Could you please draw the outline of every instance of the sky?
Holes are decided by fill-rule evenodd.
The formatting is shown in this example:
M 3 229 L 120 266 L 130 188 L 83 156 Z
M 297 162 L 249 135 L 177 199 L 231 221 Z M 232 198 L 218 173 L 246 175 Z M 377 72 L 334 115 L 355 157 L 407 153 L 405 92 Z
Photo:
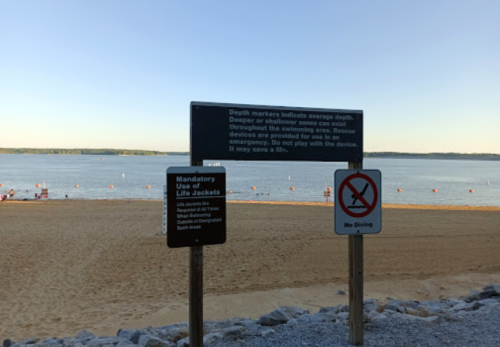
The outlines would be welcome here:
M 398 0 L 356 1 L 263 1 L 73 0 L 0 0 L 0 147 L 69 148 L 108 148 L 180 151 L 189 151 L 189 103 L 195 101 L 364 110 L 364 151 L 500 153 L 500 0 L 404 1 Z

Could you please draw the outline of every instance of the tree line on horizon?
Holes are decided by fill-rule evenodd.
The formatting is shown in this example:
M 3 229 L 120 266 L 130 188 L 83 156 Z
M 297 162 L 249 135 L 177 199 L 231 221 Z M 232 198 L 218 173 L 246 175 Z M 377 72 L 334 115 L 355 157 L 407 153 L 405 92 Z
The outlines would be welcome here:
M 50 148 L 43 149 L 31 148 L 0 148 L 0 154 L 37 154 L 60 155 L 130 155 L 128 156 L 137 155 L 153 156 L 182 155 L 186 155 L 190 153 L 186 152 L 167 152 L 143 150 L 108 149 L 72 149 Z
M 418 153 L 392 152 L 365 152 L 364 155 L 365 158 L 409 158 L 416 159 L 420 158 L 425 159 L 460 159 L 483 160 L 500 160 L 500 154 L 482 153 L 456 153 L 452 152 Z
M 0 154 L 37 154 L 60 155 L 123 155 L 132 156 L 136 155 L 151 156 L 185 155 L 189 155 L 189 152 L 169 152 L 142 150 L 108 149 L 73 149 L 51 148 L 42 149 L 34 148 L 0 148 Z M 425 159 L 460 159 L 483 160 L 500 160 L 500 154 L 482 153 L 475 153 L 471 154 L 463 153 L 415 153 L 393 152 L 364 152 L 364 158 L 409 158 L 416 159 L 420 158 Z

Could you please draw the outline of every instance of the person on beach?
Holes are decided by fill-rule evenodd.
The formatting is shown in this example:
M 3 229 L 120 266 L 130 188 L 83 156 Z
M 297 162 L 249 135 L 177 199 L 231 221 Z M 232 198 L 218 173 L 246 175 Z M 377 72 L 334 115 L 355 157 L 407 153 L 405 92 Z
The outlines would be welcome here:
M 68 195 L 66 193 L 65 198 L 68 199 Z
M 15 193 L 13 189 L 10 190 L 10 195 L 12 198 L 13 199 L 14 199 Z

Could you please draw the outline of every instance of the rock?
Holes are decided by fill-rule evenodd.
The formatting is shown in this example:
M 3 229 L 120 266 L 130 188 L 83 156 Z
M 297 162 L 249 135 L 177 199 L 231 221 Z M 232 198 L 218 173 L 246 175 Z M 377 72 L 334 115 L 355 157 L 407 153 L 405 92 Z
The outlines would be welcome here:
M 176 342 L 188 336 L 189 334 L 189 330 L 188 326 L 184 325 L 171 325 L 173 326 L 169 326 L 162 329 L 158 332 L 158 337 L 172 342 Z
M 335 307 L 322 307 L 319 311 L 319 313 L 330 313 L 338 314 L 343 306 L 344 305 L 339 305 Z
M 479 296 L 480 292 L 476 290 L 473 290 L 468 297 L 468 300 L 471 301 L 475 301 L 479 300 Z
M 340 319 L 347 320 L 349 317 L 349 312 L 341 312 L 336 316 Z
M 346 293 L 346 292 L 342 290 L 338 290 L 337 293 L 339 295 L 345 295 Z
M 104 338 L 96 338 L 91 340 L 84 345 L 87 347 L 103 347 L 110 344 L 112 345 L 116 345 L 121 342 L 124 341 L 128 341 L 127 339 L 120 337 L 108 337 Z
M 263 327 L 257 323 L 256 321 L 249 319 L 242 321 L 241 324 L 247 332 L 253 332 L 258 330 Z
M 263 326 L 273 326 L 286 323 L 287 322 L 294 317 L 289 314 L 282 308 L 279 308 L 269 313 L 261 316 L 257 322 L 259 324 Z
M 125 340 L 125 341 L 120 342 L 114 347 L 129 347 L 136 346 L 138 345 L 129 340 Z M 79 347 L 76 345 L 74 346 L 72 347 Z
M 39 342 L 40 340 L 40 338 L 27 338 L 15 343 L 17 344 L 24 345 L 35 344 Z
M 500 284 L 491 284 L 486 286 L 482 289 L 485 291 L 491 291 L 495 292 L 495 296 L 500 296 Z
M 453 307 L 459 304 L 465 303 L 465 301 L 451 297 L 446 301 L 443 303 L 448 304 L 448 307 Z
M 318 322 L 332 321 L 335 320 L 336 316 L 318 312 L 318 313 L 310 315 L 309 317 L 309 321 L 313 323 Z
M 482 300 L 490 298 L 498 295 L 496 291 L 497 290 L 490 289 L 492 290 L 486 290 L 478 294 L 478 300 Z M 486 286 L 485 288 L 487 288 Z
M 394 300 L 392 301 L 386 305 L 385 310 L 391 310 L 396 312 L 405 313 L 405 309 L 404 306 L 402 306 L 400 301 L 398 300 Z
M 217 341 L 221 340 L 223 337 L 223 335 L 219 333 L 209 333 L 203 337 L 203 345 L 215 343 Z
M 139 346 L 148 347 L 175 347 L 175 344 L 169 341 L 164 340 L 159 338 L 147 335 L 141 335 L 139 339 L 138 344 Z
M 370 320 L 373 320 L 376 316 L 380 314 L 381 313 L 379 313 L 376 311 L 373 310 L 371 311 L 367 314 L 367 318 Z
M 75 338 L 69 337 L 63 339 L 63 346 L 66 347 L 83 347 L 84 345 L 81 341 Z
M 410 321 L 419 321 L 426 322 L 430 323 L 435 321 L 439 319 L 439 316 L 421 317 L 410 315 L 398 313 L 396 313 L 392 316 L 393 318 L 395 317 Z
M 385 319 L 389 318 L 387 316 L 374 310 L 375 311 L 370 311 L 367 315 L 367 319 L 371 321 Z
M 476 302 L 482 306 L 487 306 L 494 305 L 498 304 L 498 301 L 496 299 L 491 298 L 487 299 L 486 299 Z
M 261 336 L 264 338 L 268 337 L 267 336 L 275 333 L 275 330 L 268 328 L 270 329 L 266 329 L 261 332 Z
M 76 335 L 76 339 L 80 340 L 84 344 L 85 344 L 89 341 L 96 338 L 96 336 L 92 333 L 86 330 L 82 330 Z
M 391 317 L 395 314 L 397 313 L 397 312 L 391 309 L 389 309 L 385 308 L 383 312 L 383 314 L 384 314 L 389 317 Z
M 377 313 L 377 315 L 371 319 L 374 320 L 379 320 L 385 319 L 389 318 L 385 315 L 381 313 Z
M 63 344 L 63 339 L 55 338 L 49 338 L 44 340 L 43 339 L 42 343 L 54 343 Z
M 463 303 L 459 303 L 450 308 L 450 311 L 455 312 L 457 312 L 464 309 L 467 305 L 465 302 L 461 302 Z
M 419 316 L 420 312 L 420 311 L 417 310 L 409 307 L 406 307 L 405 310 L 406 310 L 406 314 L 415 315 L 415 316 Z
M 138 344 L 139 338 L 140 340 L 141 332 L 139 331 L 135 331 L 134 334 L 133 332 L 129 338 L 130 341 L 135 344 Z
M 479 302 L 475 301 L 474 302 L 468 303 L 460 303 L 456 305 L 451 308 L 450 309 L 451 312 L 457 312 L 462 310 L 466 311 L 470 311 L 479 309 L 479 308 L 484 305 Z M 495 301 L 494 298 L 493 301 Z M 489 300 L 491 299 L 486 299 Z
M 372 311 L 377 310 L 380 308 L 380 304 L 377 300 L 373 299 L 368 299 L 370 300 L 364 300 L 363 303 L 363 309 L 367 311 L 368 312 Z
M 130 339 L 134 334 L 138 330 L 120 329 L 119 329 L 117 333 L 117 336 L 125 338 L 130 340 Z
M 284 306 L 279 309 L 283 310 L 286 313 L 292 318 L 296 318 L 298 316 L 311 313 L 307 310 L 304 310 L 299 307 L 291 306 Z
M 423 304 L 420 305 L 418 309 L 421 312 L 420 315 L 432 315 L 432 316 L 445 313 L 444 309 L 439 306 L 439 304 L 434 304 L 434 302 L 430 302 L 430 303 L 425 305 Z
M 62 343 L 59 343 L 55 341 L 51 341 L 47 342 L 43 342 L 37 345 L 40 347 L 63 347 Z
M 242 331 L 245 329 L 241 326 L 232 326 L 234 327 L 229 327 L 221 330 L 221 333 L 223 333 L 223 335 L 233 337 L 238 337 L 242 335 Z
M 409 300 L 410 301 L 405 301 L 403 305 L 405 308 L 409 308 L 416 309 L 420 306 L 420 302 L 419 301 L 415 301 Z
M 176 347 L 189 347 L 189 337 L 186 337 L 182 339 L 178 341 L 177 342 Z
M 390 309 L 397 312 L 404 313 L 406 312 L 406 308 L 416 309 L 419 307 L 420 303 L 415 301 L 392 300 L 386 306 L 387 309 Z

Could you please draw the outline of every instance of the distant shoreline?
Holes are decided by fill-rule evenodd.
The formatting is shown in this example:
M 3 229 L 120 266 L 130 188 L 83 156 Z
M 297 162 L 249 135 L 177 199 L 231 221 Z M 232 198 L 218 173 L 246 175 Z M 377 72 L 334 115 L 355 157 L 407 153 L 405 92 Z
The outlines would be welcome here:
M 107 155 L 130 156 L 158 156 L 181 155 L 189 155 L 189 152 L 167 152 L 144 150 L 115 149 L 96 149 L 76 148 L 72 149 L 56 148 L 0 148 L 0 154 L 25 154 L 48 155 Z
M 42 149 L 32 148 L 0 148 L 0 154 L 34 154 L 57 155 L 107 155 L 130 156 L 158 156 L 181 155 L 189 155 L 189 152 L 167 152 L 143 150 L 115 149 L 77 149 L 49 148 Z M 500 154 L 486 153 L 475 153 L 471 154 L 463 153 L 417 153 L 395 152 L 364 152 L 364 158 L 380 158 L 403 159 L 430 159 L 453 160 L 484 160 L 495 161 L 500 160 Z

